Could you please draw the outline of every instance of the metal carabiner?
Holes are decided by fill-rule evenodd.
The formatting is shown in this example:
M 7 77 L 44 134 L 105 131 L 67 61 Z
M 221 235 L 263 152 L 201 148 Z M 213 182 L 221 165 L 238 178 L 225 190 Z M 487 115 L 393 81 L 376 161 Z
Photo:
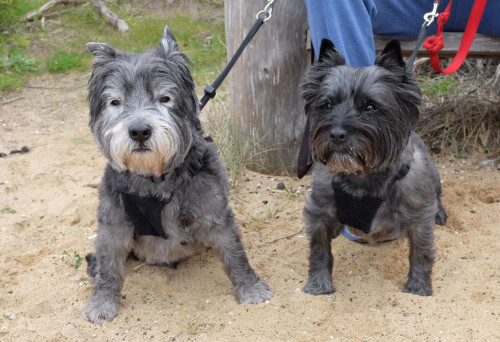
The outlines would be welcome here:
M 262 18 L 264 22 L 268 20 L 272 17 L 273 5 L 275 0 L 268 0 L 268 3 L 264 9 L 264 10 L 258 12 L 256 16 L 256 19 L 260 19 L 262 14 L 263 15 L 265 16 Z
M 424 26 L 426 23 L 427 27 L 439 16 L 439 13 L 437 13 L 437 9 L 439 5 L 439 0 L 435 0 L 433 5 L 433 9 L 432 12 L 426 13 L 424 16 L 424 21 L 425 19 Z

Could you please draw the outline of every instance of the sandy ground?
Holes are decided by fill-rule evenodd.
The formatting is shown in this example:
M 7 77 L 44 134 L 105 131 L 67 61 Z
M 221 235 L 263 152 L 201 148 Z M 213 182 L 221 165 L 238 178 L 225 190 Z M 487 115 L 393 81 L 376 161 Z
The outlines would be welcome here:
M 144 265 L 129 259 L 119 314 L 112 322 L 97 326 L 85 321 L 80 312 L 91 292 L 85 262 L 76 270 L 77 255 L 83 256 L 93 250 L 96 226 L 97 189 L 105 162 L 89 133 L 85 85 L 87 79 L 78 73 L 62 76 L 41 76 L 30 81 L 31 87 L 11 96 L 21 98 L 0 106 L 0 152 L 4 153 L 27 146 L 30 152 L 0 158 L 0 341 L 141 341 L 470 341 L 500 341 L 500 249 L 499 245 L 500 199 L 500 172 L 496 163 L 485 161 L 485 155 L 470 156 L 462 162 L 444 154 L 436 157 L 445 193 L 443 201 L 450 217 L 445 227 L 436 226 L 437 261 L 433 271 L 434 296 L 425 298 L 402 293 L 408 267 L 407 241 L 396 241 L 373 247 L 357 244 L 340 237 L 333 242 L 335 295 L 313 297 L 302 292 L 307 276 L 308 242 L 303 230 L 302 209 L 308 190 L 309 177 L 302 180 L 246 172 L 232 192 L 231 198 L 251 264 L 274 291 L 276 297 L 260 305 L 239 305 L 233 295 L 231 284 L 213 253 L 209 251 L 182 263 L 177 270 Z M 288 189 L 277 190 L 277 182 L 283 182 Z

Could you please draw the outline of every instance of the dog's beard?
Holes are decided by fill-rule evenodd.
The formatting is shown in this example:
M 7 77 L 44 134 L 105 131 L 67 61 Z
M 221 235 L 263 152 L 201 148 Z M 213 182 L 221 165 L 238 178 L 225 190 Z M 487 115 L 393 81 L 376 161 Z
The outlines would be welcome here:
M 143 176 L 148 176 L 152 175 L 159 176 L 168 171 L 167 168 L 173 158 L 179 151 L 179 143 L 180 137 L 178 133 L 178 127 L 172 119 L 163 118 L 148 118 L 147 122 L 152 128 L 152 136 L 142 144 L 132 140 L 129 136 L 127 122 L 120 122 L 108 130 L 104 135 L 104 137 L 110 136 L 109 143 L 109 156 L 113 167 L 119 171 L 123 171 L 128 170 Z
M 325 166 L 333 173 L 341 173 L 354 174 L 364 176 L 366 173 L 363 161 L 359 156 L 354 153 L 337 152 L 333 152 L 325 162 Z
M 366 161 L 361 149 L 352 147 L 339 148 L 333 145 L 329 139 L 320 131 L 315 138 L 313 142 L 313 147 L 317 161 L 323 164 L 333 173 L 341 173 L 354 174 L 362 176 L 366 175 L 367 173 Z

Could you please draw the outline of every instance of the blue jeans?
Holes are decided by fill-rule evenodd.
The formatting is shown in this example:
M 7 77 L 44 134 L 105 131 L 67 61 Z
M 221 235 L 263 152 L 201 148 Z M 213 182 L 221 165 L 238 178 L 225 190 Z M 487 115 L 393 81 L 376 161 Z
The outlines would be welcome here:
M 304 0 L 308 11 L 308 19 L 312 41 L 317 56 L 323 38 L 329 38 L 344 56 L 348 64 L 354 67 L 359 67 L 372 65 L 375 57 L 373 34 L 379 35 L 386 38 L 409 39 L 416 39 L 424 22 L 423 15 L 432 10 L 434 0 Z M 444 31 L 464 32 L 473 4 L 475 0 L 453 0 L 450 18 L 444 26 Z M 500 37 L 500 1 L 496 0 L 488 1 L 477 32 Z M 450 0 L 441 0 L 437 13 L 442 12 Z M 429 27 L 428 35 L 434 35 L 436 31 L 436 20 Z

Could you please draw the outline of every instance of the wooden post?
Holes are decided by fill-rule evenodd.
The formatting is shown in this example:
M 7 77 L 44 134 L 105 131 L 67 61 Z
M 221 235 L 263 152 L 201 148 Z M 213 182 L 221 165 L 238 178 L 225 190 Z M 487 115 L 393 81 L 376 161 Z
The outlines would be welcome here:
M 303 0 L 276 0 L 272 18 L 265 23 L 245 50 L 229 75 L 230 108 L 232 125 L 237 135 L 239 147 L 247 149 L 250 159 L 250 169 L 268 173 L 281 174 L 293 172 L 296 168 L 297 157 L 305 124 L 305 116 L 303 110 L 303 102 L 300 95 L 300 85 L 304 73 L 310 63 L 310 53 L 306 48 L 307 26 L 307 13 Z M 256 20 L 256 14 L 266 6 L 268 0 L 225 0 L 225 26 L 228 58 L 231 58 Z

